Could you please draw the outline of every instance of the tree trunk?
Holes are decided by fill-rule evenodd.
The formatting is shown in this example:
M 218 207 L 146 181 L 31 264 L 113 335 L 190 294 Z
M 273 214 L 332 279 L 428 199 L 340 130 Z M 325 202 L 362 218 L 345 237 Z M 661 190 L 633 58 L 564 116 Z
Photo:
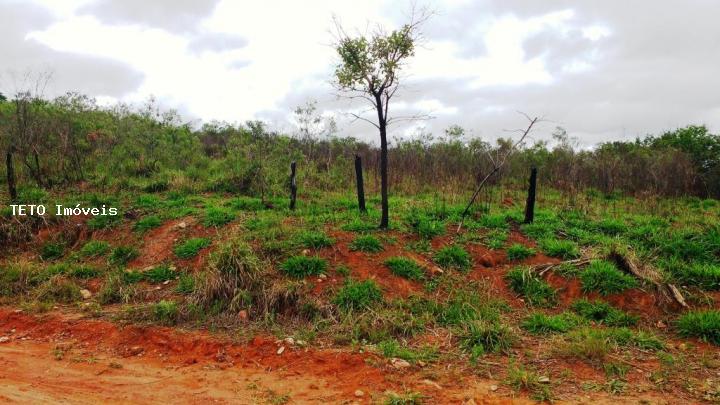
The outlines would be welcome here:
M 534 218 L 534 212 L 536 192 L 537 174 L 537 169 L 533 167 L 531 170 L 531 175 L 529 181 L 529 186 L 527 199 L 526 206 L 524 223 L 528 224 L 533 222 Z
M 296 195 L 297 191 L 296 178 L 296 163 L 294 160 L 291 164 L 290 187 L 291 194 L 290 199 L 290 210 L 294 210 L 296 205 Z
M 378 115 L 378 119 L 381 142 L 380 169 L 381 181 L 381 221 L 379 227 L 382 229 L 387 229 L 389 225 L 388 191 L 388 152 L 386 126 L 387 126 L 386 118 L 384 114 L 383 105 L 381 97 L 378 95 L 376 98 L 376 104 Z
M 365 204 L 364 187 L 362 168 L 362 163 L 360 155 L 355 155 L 355 169 L 356 175 L 357 193 L 358 199 L 359 209 L 362 214 L 367 212 Z
M 16 202 L 17 198 L 16 181 L 13 160 L 13 155 L 11 150 L 8 150 L 6 154 L 6 169 L 8 189 L 9 194 L 11 202 Z

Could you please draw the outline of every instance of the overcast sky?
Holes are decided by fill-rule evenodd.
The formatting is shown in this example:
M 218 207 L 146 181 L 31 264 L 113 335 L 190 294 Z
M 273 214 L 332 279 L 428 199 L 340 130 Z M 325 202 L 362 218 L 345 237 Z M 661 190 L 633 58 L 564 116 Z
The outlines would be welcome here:
M 502 131 L 526 125 L 516 110 L 548 118 L 536 134 L 536 139 L 546 139 L 555 126 L 562 126 L 583 145 L 653 133 L 690 124 L 705 124 L 718 133 L 720 124 L 720 0 L 563 1 L 559 0 L 449 0 L 424 2 L 436 12 L 424 27 L 426 40 L 408 66 L 404 88 L 391 107 L 391 113 L 425 112 L 436 118 L 391 129 L 394 136 L 412 136 L 420 127 L 437 134 L 453 123 L 463 126 L 471 134 L 489 140 L 509 134 Z M 357 1 L 323 0 L 294 1 L 172 0 L 0 0 L 0 92 L 11 94 L 17 86 L 18 72 L 52 70 L 53 78 L 47 92 L 50 96 L 73 90 L 93 96 L 102 104 L 121 102 L 140 103 L 153 94 L 164 107 L 177 109 L 186 120 L 242 122 L 249 119 L 267 119 L 274 127 L 292 131 L 292 109 L 309 100 L 317 100 L 320 110 L 337 116 L 341 134 L 371 140 L 377 138 L 369 124 L 349 121 L 342 112 L 363 107 L 338 98 L 330 85 L 336 59 L 331 44 L 332 15 L 336 15 L 351 32 L 364 32 L 376 22 L 393 29 L 406 20 L 410 2 L 373 0 Z

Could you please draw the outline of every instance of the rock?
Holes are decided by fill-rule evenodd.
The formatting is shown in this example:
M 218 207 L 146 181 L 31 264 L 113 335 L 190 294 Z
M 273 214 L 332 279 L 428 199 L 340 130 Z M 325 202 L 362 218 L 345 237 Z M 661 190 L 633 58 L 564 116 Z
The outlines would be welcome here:
M 163 282 L 163 285 L 168 285 L 170 282 L 170 280 L 167 280 Z
M 81 288 L 80 293 L 83 299 L 89 299 L 92 297 L 92 293 L 88 290 L 86 289 L 82 289 Z
M 248 314 L 247 310 L 242 310 L 238 312 L 238 318 L 243 321 L 247 321 L 248 319 Z
M 277 351 L 277 355 L 281 355 L 285 350 L 285 346 L 281 346 Z
M 303 251 L 301 252 L 303 256 L 308 256 L 310 254 L 310 250 L 308 249 L 303 249 L 305 250 L 301 250 Z
M 6 336 L 2 336 L 1 338 L 0 336 L 0 343 L 5 343 L 11 340 L 10 339 L 10 338 Z
M 490 390 L 494 392 L 498 390 L 498 386 L 496 385 L 491 385 L 490 388 Z
M 176 225 L 177 227 L 177 228 L 181 229 L 185 229 L 187 227 L 187 223 L 184 221 L 181 222 Z
M 295 345 L 295 341 L 292 337 L 288 337 L 284 339 L 284 342 L 288 344 L 289 345 Z
M 411 364 L 405 360 L 397 358 L 392 358 L 391 361 L 392 366 L 398 369 L 400 369 L 407 368 L 411 366 Z
M 323 280 L 327 278 L 327 275 L 323 273 L 324 274 L 320 274 L 318 277 Z
M 538 382 L 543 383 L 548 383 L 550 382 L 550 378 L 546 376 L 542 376 L 538 377 Z
M 364 392 L 361 390 L 356 390 L 354 393 L 355 396 L 358 397 L 362 397 L 364 396 Z
M 661 320 L 660 320 L 656 323 L 656 327 L 663 329 L 667 328 L 667 324 Z

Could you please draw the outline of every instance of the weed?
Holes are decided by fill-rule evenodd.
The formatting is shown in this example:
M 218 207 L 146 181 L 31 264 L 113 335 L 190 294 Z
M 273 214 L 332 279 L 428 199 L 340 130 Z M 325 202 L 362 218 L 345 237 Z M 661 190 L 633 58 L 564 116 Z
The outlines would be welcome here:
M 68 273 L 68 275 L 74 278 L 81 279 L 89 279 L 99 276 L 100 272 L 97 268 L 88 266 L 78 266 L 71 269 Z
M 425 274 L 424 269 L 413 260 L 405 257 L 393 257 L 387 259 L 384 264 L 388 267 L 393 274 L 412 280 L 419 281 L 425 279 Z
M 434 261 L 443 268 L 454 268 L 463 271 L 469 270 L 471 266 L 471 258 L 468 252 L 460 246 L 456 245 L 449 246 L 446 246 L 440 249 L 434 256 Z
M 169 266 L 164 264 L 153 268 L 143 273 L 143 278 L 151 283 L 161 283 L 176 278 L 178 273 L 175 269 Z
M 441 235 L 445 233 L 445 225 L 440 221 L 435 220 L 419 214 L 416 211 L 412 211 L 407 220 L 408 224 L 413 231 L 415 233 L 423 239 L 432 239 L 433 237 Z
M 556 291 L 550 285 L 535 274 L 529 268 L 517 267 L 508 272 L 505 277 L 508 282 L 511 289 L 517 293 L 523 296 L 530 305 L 539 306 L 551 306 L 555 304 L 556 298 Z
M 574 314 L 566 312 L 556 315 L 548 315 L 541 313 L 534 313 L 524 319 L 521 325 L 522 328 L 533 334 L 540 335 L 554 333 L 564 333 L 569 331 L 584 323 L 584 319 L 581 318 Z
M 503 229 L 493 229 L 488 232 L 484 238 L 484 242 L 489 248 L 494 249 L 500 249 L 503 247 L 509 236 L 507 230 Z
M 136 231 L 141 232 L 145 232 L 151 229 L 158 227 L 162 224 L 162 220 L 158 216 L 154 215 L 150 215 L 143 218 L 136 222 L 133 228 Z
M 173 250 L 176 256 L 182 259 L 188 259 L 194 257 L 198 254 L 201 249 L 208 247 L 211 243 L 209 239 L 205 238 L 192 238 L 188 239 L 181 243 L 176 245 Z
M 521 260 L 531 256 L 535 254 L 534 249 L 525 246 L 521 244 L 513 244 L 507 249 L 506 253 L 509 260 Z
M 577 314 L 586 319 L 604 324 L 608 326 L 632 326 L 636 324 L 638 320 L 638 316 L 628 314 L 618 309 L 603 301 L 590 301 L 585 299 L 581 299 L 576 301 L 572 304 L 572 308 Z
M 375 237 L 371 235 L 362 235 L 357 237 L 351 242 L 349 246 L 350 250 L 355 251 L 369 252 L 374 253 L 382 251 L 383 247 L 380 241 Z
M 123 266 L 134 259 L 138 257 L 139 253 L 134 247 L 128 246 L 118 246 L 112 250 L 108 260 L 111 265 Z
M 193 292 L 195 288 L 195 279 L 191 274 L 182 273 L 179 278 L 178 283 L 175 289 L 176 292 L 183 294 L 189 294 Z
M 129 285 L 124 279 L 122 271 L 114 271 L 106 276 L 105 280 L 97 296 L 98 302 L 103 305 L 115 303 L 128 303 L 132 301 L 137 294 L 137 290 L 134 285 Z
M 553 396 L 548 385 L 541 382 L 540 377 L 535 370 L 527 368 L 523 364 L 516 365 L 513 361 L 508 367 L 505 382 L 516 391 L 524 390 L 532 394 L 533 399 L 540 401 L 551 401 Z
M 421 405 L 424 397 L 421 393 L 416 392 L 412 391 L 408 391 L 402 394 L 396 393 L 397 392 L 387 391 L 386 394 L 386 399 L 384 403 L 386 405 Z
M 538 241 L 541 248 L 548 256 L 557 257 L 564 259 L 571 259 L 579 257 L 580 253 L 577 245 L 574 241 L 556 239 L 554 238 L 545 238 Z
M 110 244 L 104 241 L 98 241 L 94 240 L 86 243 L 80 250 L 80 254 L 81 256 L 90 258 L 95 257 L 99 257 L 103 256 L 109 252 L 110 248 Z
M 294 256 L 287 259 L 281 266 L 281 268 L 287 275 L 298 278 L 302 278 L 311 275 L 318 275 L 326 272 L 327 266 L 327 262 L 322 258 L 315 256 L 311 257 L 305 256 Z
M 706 263 L 695 263 L 691 264 L 675 264 L 669 269 L 673 276 L 680 282 L 686 285 L 699 287 L 706 290 L 720 290 L 720 266 L 718 265 Z
M 341 229 L 345 231 L 360 232 L 365 232 L 375 230 L 377 229 L 377 225 L 369 222 L 364 221 L 359 218 L 355 218 L 350 222 L 341 226 Z
M 332 246 L 334 244 L 334 240 L 321 231 L 305 231 L 300 234 L 298 240 L 307 248 L 315 248 L 315 249 Z
M 352 280 L 348 280 L 338 292 L 333 301 L 337 305 L 341 308 L 348 310 L 359 310 L 367 308 L 381 301 L 382 301 L 382 292 L 376 283 L 372 280 L 356 281 Z
M 513 330 L 508 326 L 498 321 L 489 321 L 478 319 L 467 323 L 458 333 L 462 346 L 476 355 L 489 352 L 497 352 L 508 353 L 517 341 L 517 337 Z
M 205 211 L 203 222 L 204 226 L 209 227 L 213 226 L 218 227 L 222 226 L 234 220 L 236 215 L 226 209 L 210 206 Z
M 35 293 L 36 294 L 35 299 L 40 302 L 50 302 L 71 303 L 81 299 L 80 288 L 73 282 L 61 275 L 58 275 L 51 278 L 39 286 Z
M 716 345 L 720 345 L 720 310 L 699 310 L 697 311 L 691 311 L 681 316 L 676 322 L 676 327 L 679 334 L 685 337 L 694 337 L 699 338 L 704 341 L 712 343 Z
M 399 358 L 414 363 L 419 361 L 428 362 L 435 361 L 438 357 L 438 351 L 437 347 L 430 346 L 426 346 L 416 349 L 412 349 L 402 346 L 395 338 L 390 340 L 386 340 L 381 342 L 377 345 L 383 356 L 390 358 Z
M 64 252 L 64 245 L 60 243 L 48 242 L 42 246 L 40 255 L 43 260 L 54 260 L 59 258 L 63 256 Z
M 593 260 L 580 275 L 583 291 L 596 291 L 603 295 L 607 295 L 621 292 L 634 287 L 638 285 L 637 280 L 632 276 L 621 271 L 611 262 L 600 260 Z

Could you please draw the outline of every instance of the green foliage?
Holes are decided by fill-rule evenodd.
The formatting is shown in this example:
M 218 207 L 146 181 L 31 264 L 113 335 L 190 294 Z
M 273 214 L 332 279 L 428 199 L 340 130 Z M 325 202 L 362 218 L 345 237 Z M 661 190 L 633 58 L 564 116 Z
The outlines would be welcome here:
M 705 290 L 720 290 L 720 265 L 705 263 L 694 263 L 690 264 L 680 263 L 674 261 L 669 264 L 668 269 L 674 278 L 685 285 L 699 287 Z
M 434 219 L 420 213 L 416 210 L 412 210 L 406 220 L 412 231 L 422 238 L 425 239 L 432 239 L 433 237 L 441 235 L 445 233 L 445 226 L 443 222 Z
M 377 284 L 372 280 L 356 281 L 352 280 L 348 280 L 338 292 L 333 301 L 339 307 L 348 310 L 361 310 L 372 306 L 382 301 L 382 292 Z
M 369 252 L 374 253 L 382 251 L 383 247 L 380 241 L 375 237 L 371 235 L 362 235 L 356 237 L 349 245 L 350 250 L 355 251 Z
M 80 256 L 91 258 L 103 256 L 109 252 L 110 248 L 109 242 L 93 240 L 86 243 L 80 250 Z
M 408 391 L 402 394 L 390 391 L 386 392 L 386 399 L 383 404 L 386 405 L 422 405 L 424 396 L 420 392 Z
M 90 218 L 86 223 L 89 229 L 92 230 L 110 229 L 122 222 L 122 217 L 119 215 L 100 215 Z
M 393 274 L 412 280 L 420 281 L 425 278 L 425 270 L 413 260 L 405 257 L 391 257 L 386 260 L 384 264 L 388 267 Z
M 540 335 L 554 333 L 564 333 L 569 331 L 584 323 L 585 320 L 572 313 L 566 312 L 556 315 L 548 315 L 537 312 L 531 314 L 523 320 L 521 324 L 522 328 L 533 334 Z
M 521 244 L 513 244 L 507 249 L 506 253 L 509 260 L 521 260 L 531 256 L 535 254 L 534 249 L 525 246 Z
M 189 294 L 195 291 L 195 277 L 189 274 L 182 273 L 179 278 L 175 291 L 181 294 Z
M 679 334 L 685 337 L 695 337 L 707 342 L 720 346 L 720 311 L 714 310 L 705 310 L 691 311 L 682 315 L 676 322 L 676 327 Z
M 47 242 L 42 246 L 40 255 L 43 260 L 54 260 L 59 258 L 63 256 L 65 247 L 62 243 Z
M 603 295 L 618 293 L 637 286 L 638 282 L 634 277 L 619 270 L 613 263 L 602 260 L 593 260 L 580 275 L 583 291 L 596 291 Z
M 311 257 L 307 256 L 294 256 L 289 258 L 284 262 L 282 263 L 281 268 L 287 275 L 298 278 L 301 278 L 312 275 L 318 275 L 326 272 L 327 266 L 327 262 L 322 258 L 315 256 Z
M 172 301 L 163 300 L 153 305 L 152 309 L 153 313 L 153 317 L 155 321 L 164 325 L 174 325 L 177 321 L 179 314 L 179 310 L 176 302 Z
M 419 361 L 428 362 L 435 361 L 439 356 L 437 347 L 429 346 L 425 346 L 417 349 L 413 349 L 402 346 L 396 339 L 391 339 L 380 342 L 377 346 L 383 356 L 390 358 L 399 358 L 414 363 Z
M 176 256 L 182 259 L 188 259 L 194 257 L 198 254 L 201 249 L 208 247 L 211 243 L 209 239 L 205 238 L 192 238 L 184 241 L 176 245 L 173 250 Z
M 178 274 L 175 270 L 168 265 L 164 264 L 153 268 L 143 273 L 143 278 L 151 283 L 161 283 L 165 281 L 175 279 Z
M 35 293 L 36 294 L 35 299 L 40 302 L 48 302 L 71 303 L 81 299 L 80 288 L 72 281 L 61 275 L 57 275 L 49 279 L 38 287 Z
M 78 266 L 72 268 L 68 273 L 68 275 L 74 278 L 79 279 L 89 279 L 94 278 L 100 275 L 100 271 L 97 268 L 88 266 Z
M 222 226 L 234 220 L 236 215 L 225 209 L 211 206 L 206 209 L 204 215 L 203 224 L 207 227 L 213 226 L 218 227 Z
M 508 353 L 517 341 L 517 337 L 515 333 L 509 326 L 497 321 L 488 321 L 479 319 L 468 322 L 458 333 L 462 346 L 476 356 L 489 352 L 497 352 Z
M 582 317 L 589 320 L 604 324 L 608 326 L 632 326 L 636 324 L 639 318 L 638 316 L 628 314 L 618 309 L 603 301 L 591 301 L 584 299 L 575 301 L 572 305 L 572 310 Z
M 541 248 L 548 256 L 561 258 L 566 260 L 579 257 L 580 253 L 577 244 L 572 241 L 552 238 L 545 238 L 538 241 Z
M 483 227 L 493 229 L 507 229 L 509 226 L 507 222 L 505 214 L 499 214 L 497 215 L 486 215 L 482 216 L 478 222 Z
M 332 246 L 335 241 L 322 231 L 303 231 L 299 236 L 299 242 L 307 248 L 315 248 L 315 249 Z
M 507 367 L 507 376 L 504 382 L 517 391 L 526 390 L 532 394 L 532 398 L 538 401 L 544 401 L 552 402 L 553 396 L 548 385 L 540 381 L 540 377 L 538 373 L 531 369 L 527 368 L 521 364 L 517 365 L 513 362 Z
M 447 269 L 454 268 L 463 271 L 469 270 L 472 264 L 470 255 L 463 247 L 456 245 L 452 245 L 448 246 L 445 246 L 435 253 L 434 257 L 434 261 L 440 266 Z
M 487 233 L 484 238 L 484 242 L 489 248 L 494 249 L 500 249 L 503 247 L 509 236 L 507 231 L 503 229 L 493 229 Z
M 377 225 L 363 220 L 359 218 L 355 218 L 348 223 L 341 225 L 341 229 L 345 231 L 360 232 L 365 232 L 375 230 L 377 229 Z
M 536 306 L 551 306 L 555 304 L 556 298 L 556 292 L 548 283 L 541 279 L 528 268 L 516 267 L 508 272 L 505 277 L 508 282 L 511 289 L 517 293 L 523 296 L 526 301 L 531 305 Z
M 134 226 L 134 230 L 141 232 L 145 232 L 151 229 L 158 227 L 162 224 L 162 220 L 158 216 L 154 215 L 150 215 L 143 218 L 136 222 Z
M 108 259 L 110 264 L 114 265 L 123 266 L 139 256 L 139 252 L 136 248 L 129 246 L 118 246 L 112 250 Z

